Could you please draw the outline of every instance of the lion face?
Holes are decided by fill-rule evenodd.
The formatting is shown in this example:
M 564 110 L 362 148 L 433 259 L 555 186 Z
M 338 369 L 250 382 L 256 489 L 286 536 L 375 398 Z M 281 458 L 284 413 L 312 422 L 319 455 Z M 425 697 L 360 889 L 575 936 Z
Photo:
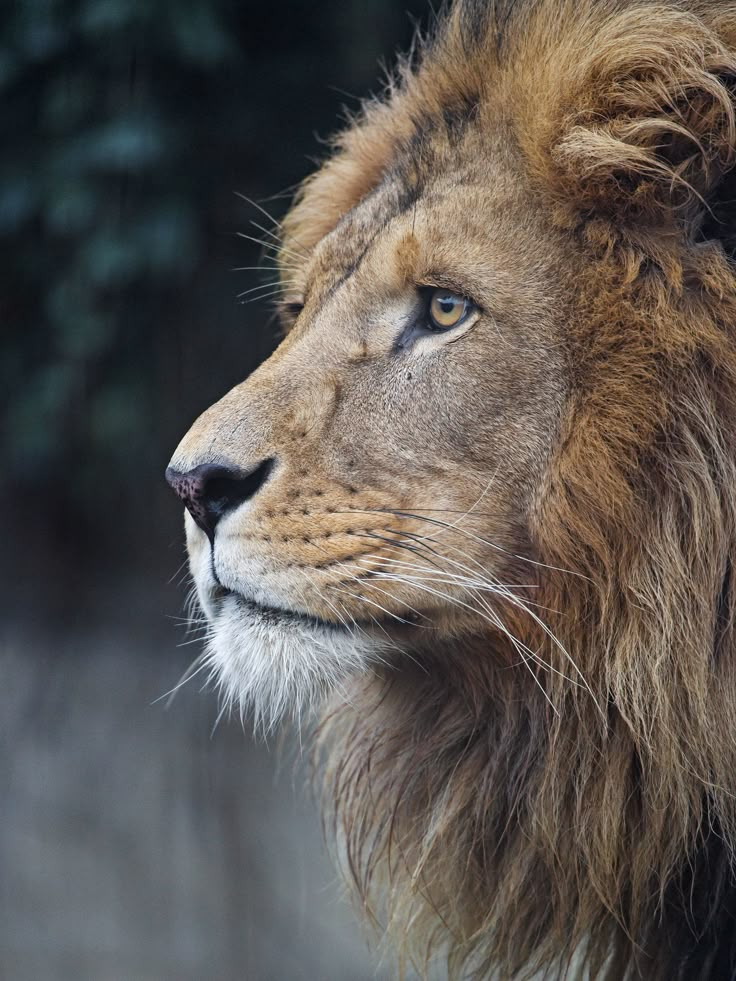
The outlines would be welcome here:
M 529 519 L 553 441 L 564 396 L 560 334 L 561 306 L 553 272 L 560 237 L 529 218 L 524 189 L 511 181 L 499 159 L 482 176 L 470 169 L 429 174 L 419 190 L 400 174 L 352 208 L 307 256 L 290 246 L 300 265 L 288 283 L 288 305 L 300 308 L 289 334 L 267 363 L 200 417 L 175 452 L 170 467 L 181 475 L 208 465 L 246 476 L 266 466 L 268 474 L 244 497 L 237 494 L 208 534 L 187 514 L 187 539 L 198 595 L 211 623 L 216 665 L 234 697 L 256 698 L 266 715 L 329 685 L 360 664 L 433 645 L 447 633 L 471 630 L 499 615 L 471 599 L 477 589 L 512 588 L 530 581 L 532 572 L 513 557 L 530 554 Z M 447 327 L 432 321 L 431 301 L 444 300 L 451 320 L 461 311 L 460 321 Z M 457 169 L 463 153 L 458 149 L 452 161 Z

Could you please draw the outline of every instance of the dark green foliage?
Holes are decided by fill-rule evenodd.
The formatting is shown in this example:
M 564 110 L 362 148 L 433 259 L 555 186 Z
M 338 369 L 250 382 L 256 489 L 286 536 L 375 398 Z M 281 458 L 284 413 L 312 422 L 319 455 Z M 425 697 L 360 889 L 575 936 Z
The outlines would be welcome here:
M 49 470 L 74 465 L 76 477 L 68 489 L 72 497 L 86 497 L 100 478 L 100 469 L 130 456 L 150 434 L 154 403 L 151 338 L 167 328 L 159 319 L 202 258 L 211 174 L 208 154 L 191 154 L 191 146 L 212 144 L 212 114 L 187 111 L 188 93 L 203 91 L 213 73 L 225 71 L 238 54 L 225 3 L 154 0 L 97 0 L 78 2 L 31 1 L 3 6 L 0 16 L 3 154 L 0 164 L 0 233 L 4 244 L 2 385 L 9 405 L 5 418 L 5 478 L 42 480 Z

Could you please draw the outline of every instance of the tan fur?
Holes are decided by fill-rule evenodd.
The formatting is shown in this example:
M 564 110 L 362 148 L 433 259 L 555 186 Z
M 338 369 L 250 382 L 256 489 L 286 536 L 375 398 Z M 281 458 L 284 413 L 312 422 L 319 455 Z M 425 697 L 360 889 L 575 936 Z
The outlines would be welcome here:
M 728 4 L 542 0 L 506 6 L 467 1 L 453 6 L 436 35 L 336 141 L 333 155 L 305 185 L 284 224 L 283 278 L 289 296 L 305 306 L 274 358 L 199 420 L 173 458 L 178 469 L 226 459 L 244 468 L 272 455 L 282 465 L 245 512 L 229 517 L 215 563 L 222 585 L 314 616 L 391 634 L 388 664 L 354 676 L 327 708 L 320 735 L 328 814 L 363 902 L 419 967 L 446 953 L 451 974 L 502 978 L 583 976 L 664 981 L 732 977 L 736 957 L 733 847 L 736 840 L 736 578 L 736 279 L 732 257 L 736 115 L 736 8 Z M 474 297 L 482 312 L 472 327 L 396 350 L 396 335 L 416 286 L 451 286 Z M 194 559 L 207 544 L 192 528 Z

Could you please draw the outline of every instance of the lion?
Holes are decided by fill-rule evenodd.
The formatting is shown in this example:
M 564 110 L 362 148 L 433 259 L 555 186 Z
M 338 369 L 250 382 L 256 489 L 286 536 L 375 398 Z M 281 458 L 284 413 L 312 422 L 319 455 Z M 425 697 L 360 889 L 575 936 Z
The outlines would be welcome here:
M 329 828 L 366 914 L 382 924 L 421 974 L 440 958 L 450 976 L 509 979 L 575 977 L 693 981 L 736 977 L 736 331 L 736 6 L 721 2 L 641 0 L 457 0 L 392 76 L 386 91 L 351 118 L 277 230 L 285 336 L 273 356 L 197 420 L 174 454 L 167 477 L 186 507 L 186 534 L 193 577 L 210 632 L 206 658 L 228 704 L 251 714 L 261 729 L 319 708 L 315 739 Z

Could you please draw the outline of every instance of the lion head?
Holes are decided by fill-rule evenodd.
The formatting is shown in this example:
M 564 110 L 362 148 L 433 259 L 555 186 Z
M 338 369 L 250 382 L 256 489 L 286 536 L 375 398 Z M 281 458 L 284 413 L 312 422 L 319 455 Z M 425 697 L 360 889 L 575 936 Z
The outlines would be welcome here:
M 522 5 L 461 0 L 401 67 L 382 98 L 369 102 L 336 140 L 330 158 L 304 185 L 279 231 L 285 338 L 271 359 L 198 419 L 175 453 L 167 476 L 186 505 L 190 565 L 211 632 L 207 656 L 227 698 L 267 726 L 318 701 L 324 713 L 318 737 L 329 810 L 349 871 L 368 910 L 385 922 L 420 969 L 440 951 L 453 972 L 480 977 L 576 976 L 661 979 L 731 978 L 736 962 L 734 847 L 736 840 L 736 577 L 736 275 L 733 201 L 736 197 L 736 9 L 726 4 L 539 0 Z

